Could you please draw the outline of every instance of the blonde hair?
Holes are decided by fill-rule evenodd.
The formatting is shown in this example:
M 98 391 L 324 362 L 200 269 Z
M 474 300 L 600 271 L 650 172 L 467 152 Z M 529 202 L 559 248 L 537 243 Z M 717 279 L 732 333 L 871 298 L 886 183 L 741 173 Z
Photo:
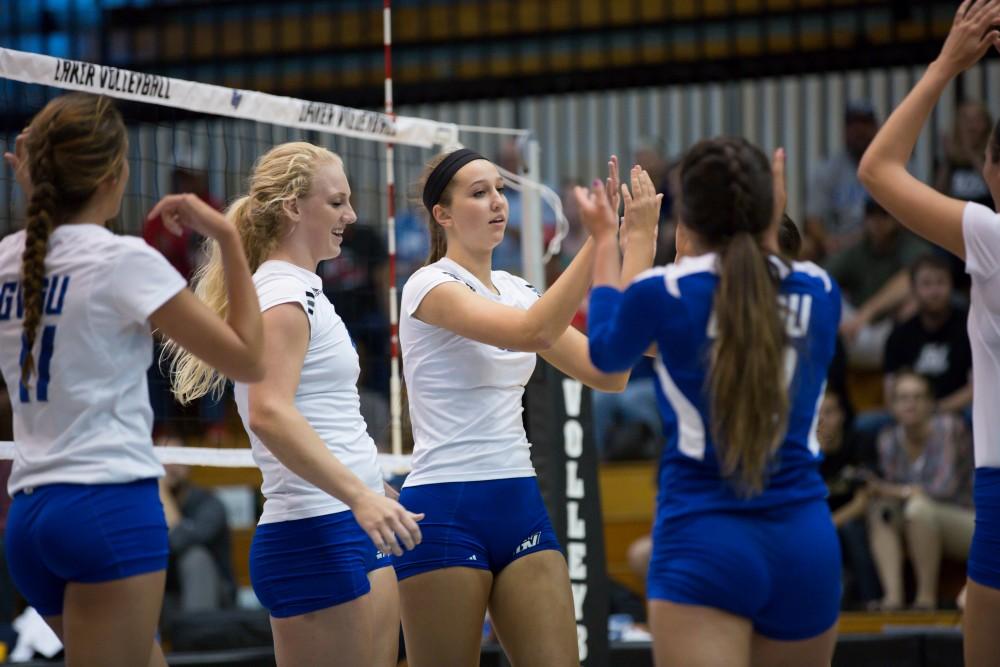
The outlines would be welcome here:
M 21 274 L 24 306 L 23 332 L 25 353 L 21 361 L 21 385 L 28 387 L 31 376 L 35 371 L 35 362 L 32 350 L 42 318 L 44 290 L 44 261 L 47 254 L 49 238 L 53 230 L 90 199 L 104 180 L 121 176 L 127 145 L 126 130 L 121 116 L 109 98 L 85 93 L 70 93 L 53 99 L 33 118 L 26 143 L 28 168 L 33 190 L 28 206 Z
M 276 146 L 258 159 L 251 177 L 248 194 L 235 200 L 226 211 L 226 218 L 236 226 L 252 274 L 274 252 L 285 232 L 287 220 L 283 208 L 286 202 L 310 194 L 314 176 L 320 167 L 332 163 L 342 167 L 342 159 L 327 149 L 305 142 L 291 142 Z M 170 374 L 173 394 L 182 405 L 207 394 L 220 395 L 227 379 L 215 369 L 170 340 L 164 350 L 164 355 L 170 357 Z M 207 306 L 223 318 L 228 315 L 228 303 L 221 252 L 216 241 L 206 240 L 208 259 L 194 275 L 195 293 Z

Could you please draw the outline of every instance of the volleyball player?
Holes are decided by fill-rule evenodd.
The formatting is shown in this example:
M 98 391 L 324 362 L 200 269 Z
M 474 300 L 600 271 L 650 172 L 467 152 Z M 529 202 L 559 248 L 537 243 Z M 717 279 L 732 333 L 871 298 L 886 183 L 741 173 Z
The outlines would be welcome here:
M 781 179 L 775 188 L 771 166 L 761 151 L 742 139 L 721 138 L 699 142 L 684 157 L 681 168 L 682 206 L 678 234 L 679 262 L 640 274 L 623 293 L 620 289 L 615 216 L 606 205 L 602 190 L 577 192 L 581 214 L 595 241 L 595 285 L 590 298 L 589 346 L 594 365 L 608 373 L 631 367 L 653 342 L 659 348 L 655 362 L 659 403 L 668 429 L 661 463 L 652 556 L 646 585 L 657 667 L 762 666 L 775 665 L 828 666 L 834 649 L 840 592 L 840 552 L 818 468 L 819 446 L 815 436 L 816 411 L 832 356 L 840 311 L 839 291 L 824 271 L 809 263 L 788 263 L 775 255 L 783 204 Z M 781 152 L 777 152 L 774 165 L 783 166 Z
M 1000 23 L 1000 1 L 967 0 L 960 5 L 952 27 L 937 59 L 930 64 L 923 76 L 881 129 L 860 163 L 859 177 L 868 190 L 896 219 L 916 233 L 964 260 L 972 282 L 968 329 L 972 349 L 975 396 L 973 402 L 974 459 L 976 466 L 974 493 L 976 523 L 968 564 L 966 611 L 963 623 L 965 664 L 975 667 L 995 665 L 1000 651 L 1000 415 L 994 406 L 1000 392 L 1000 217 L 984 205 L 952 199 L 909 175 L 906 164 L 930 113 L 950 82 L 984 56 L 991 46 L 1000 46 L 1000 36 L 994 28 Z M 984 157 L 983 175 L 996 202 L 1000 202 L 1000 129 L 995 127 Z
M 536 363 L 536 353 L 567 374 L 603 391 L 621 391 L 628 373 L 602 374 L 589 361 L 585 336 L 568 326 L 589 287 L 593 248 L 589 242 L 544 296 L 519 277 L 492 269 L 492 250 L 502 241 L 509 216 L 503 181 L 494 164 L 472 151 L 463 149 L 435 157 L 426 167 L 421 183 L 422 201 L 429 215 L 432 250 L 427 265 L 413 274 L 403 288 L 400 339 L 415 443 L 411 470 L 400 496 L 404 506 L 425 514 L 422 544 L 396 561 L 407 659 L 412 667 L 463 667 L 479 664 L 482 623 L 486 610 L 512 665 L 548 667 L 580 664 L 569 573 L 538 489 L 522 419 L 522 396 Z M 637 241 L 651 265 L 660 197 L 653 193 L 633 205 L 630 214 Z
M 74 93 L 51 100 L 16 141 L 16 151 L 5 155 L 29 200 L 26 229 L 0 241 L 0 369 L 10 390 L 14 417 L 15 459 L 8 487 L 13 499 L 5 530 L 9 570 L 18 589 L 64 641 L 67 665 L 109 667 L 166 664 L 154 636 L 162 602 L 168 552 L 167 528 L 156 482 L 164 471 L 154 455 L 146 374 L 152 358 L 151 326 L 232 378 L 252 382 L 262 377 L 262 332 L 258 304 L 238 236 L 222 215 L 192 195 L 167 196 L 152 210 L 179 231 L 178 223 L 216 240 L 225 263 L 224 274 L 230 308 L 225 322 L 200 303 L 165 258 L 139 239 L 115 236 L 104 225 L 118 214 L 129 174 L 126 131 L 120 116 L 107 98 Z
M 233 202 L 228 213 L 241 237 L 263 312 L 265 381 L 253 385 L 236 383 L 236 402 L 263 477 L 264 509 L 250 549 L 250 572 L 255 594 L 270 613 L 278 665 L 289 667 L 395 665 L 399 624 L 398 593 L 390 556 L 420 542 L 419 515 L 409 513 L 385 494 L 376 448 L 361 415 L 358 389 L 359 359 L 342 319 L 324 294 L 316 268 L 320 261 L 340 256 L 344 229 L 358 220 L 350 201 L 351 192 L 340 157 L 323 148 L 300 141 L 273 147 L 255 166 L 248 195 Z M 224 379 L 196 358 L 172 348 L 174 393 L 183 402 L 221 388 Z M 196 275 L 196 293 L 217 313 L 229 308 L 222 282 L 222 258 L 213 242 L 210 260 Z

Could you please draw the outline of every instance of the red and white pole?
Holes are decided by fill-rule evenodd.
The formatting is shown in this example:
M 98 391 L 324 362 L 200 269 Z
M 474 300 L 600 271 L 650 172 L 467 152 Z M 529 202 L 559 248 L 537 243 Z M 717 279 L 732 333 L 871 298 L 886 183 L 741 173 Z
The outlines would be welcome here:
M 387 229 L 391 352 L 390 375 L 390 420 L 392 453 L 397 456 L 402 454 L 402 424 L 401 419 L 402 405 L 400 371 L 400 354 L 398 332 L 398 306 L 396 282 L 396 252 L 395 203 L 394 147 L 392 143 L 385 143 L 385 150 L 387 209 Z M 383 33 L 385 80 L 385 113 L 394 119 L 392 73 L 392 39 L 391 0 L 384 0 L 383 19 Z

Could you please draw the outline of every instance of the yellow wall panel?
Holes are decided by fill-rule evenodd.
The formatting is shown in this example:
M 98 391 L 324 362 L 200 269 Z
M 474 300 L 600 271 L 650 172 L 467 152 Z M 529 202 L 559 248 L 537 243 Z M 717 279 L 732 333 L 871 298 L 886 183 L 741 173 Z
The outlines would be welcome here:
M 610 24 L 615 25 L 629 24 L 638 20 L 638 16 L 635 5 L 630 2 L 611 2 L 608 6 L 608 15 Z
M 581 0 L 579 14 L 580 12 L 581 27 L 586 27 L 590 28 L 603 26 L 604 22 L 604 3 L 599 0 Z
M 174 60 L 186 56 L 185 37 L 187 26 L 175 23 L 171 23 L 166 26 L 163 35 L 163 54 L 169 59 Z
M 665 19 L 668 15 L 668 11 L 665 3 L 661 0 L 653 2 L 641 2 L 639 18 L 642 21 L 657 21 Z
M 306 25 L 304 21 L 299 17 L 282 17 L 279 23 L 279 49 L 283 51 L 289 51 L 302 50 L 306 45 L 305 39 Z
M 429 29 L 429 33 L 422 36 L 434 39 L 444 39 L 450 36 L 451 30 L 450 26 L 451 16 L 451 8 L 443 6 L 432 6 L 421 10 L 428 14 L 427 22 Z
M 552 29 L 562 30 L 575 27 L 574 8 L 576 3 L 571 0 L 552 0 L 548 3 L 547 18 L 549 25 Z
M 461 61 L 458 65 L 458 69 L 457 74 L 460 79 L 474 79 L 482 76 L 485 74 L 482 60 L 477 59 L 467 58 Z
M 308 47 L 312 49 L 321 49 L 333 46 L 334 32 L 335 28 L 334 17 L 328 13 L 319 13 L 311 18 Z
M 214 55 L 217 41 L 217 33 L 213 26 L 206 24 L 197 24 L 188 29 L 191 31 L 191 52 L 195 57 L 202 58 L 206 58 Z
M 266 53 L 274 51 L 276 46 L 274 43 L 274 30 L 271 20 L 259 20 L 252 23 L 251 28 L 252 37 L 250 41 L 252 45 L 251 52 L 256 53 Z
M 470 4 L 460 4 L 453 10 L 457 12 L 458 35 L 462 37 L 474 37 L 480 34 L 482 29 L 480 15 L 481 11 L 478 6 Z
M 494 35 L 500 35 L 507 34 L 514 29 L 511 18 L 512 10 L 512 4 L 507 0 L 491 2 L 488 7 L 488 20 L 485 29 L 485 34 Z
M 363 15 L 357 12 L 345 12 L 336 18 L 336 22 L 334 34 L 334 39 L 338 41 L 340 45 L 350 47 L 370 43 L 370 35 L 366 34 L 363 25 Z M 381 35 L 378 42 L 381 43 Z
M 399 9 L 394 9 L 392 13 L 392 24 L 393 40 L 401 42 L 414 41 L 419 38 L 421 29 L 420 20 L 420 9 L 411 7 Z
M 524 1 L 516 3 L 517 32 L 538 32 L 545 28 L 545 10 L 541 3 L 532 1 Z

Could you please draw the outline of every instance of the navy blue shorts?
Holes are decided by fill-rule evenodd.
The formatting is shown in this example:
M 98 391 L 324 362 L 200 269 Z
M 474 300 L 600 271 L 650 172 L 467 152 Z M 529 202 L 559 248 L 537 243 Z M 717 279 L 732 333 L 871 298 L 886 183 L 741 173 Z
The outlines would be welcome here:
M 809 639 L 829 629 L 837 621 L 841 594 L 841 554 L 837 536 L 826 501 L 817 501 L 753 513 L 721 512 L 692 515 L 669 521 L 658 521 L 653 535 L 653 552 L 647 580 L 648 598 L 716 608 L 751 620 L 755 632 L 771 639 L 786 641 Z
M 371 590 L 368 572 L 392 565 L 391 555 L 380 553 L 349 510 L 336 513 L 301 519 L 258 525 L 250 549 L 249 562 L 251 582 L 256 596 L 273 617 L 282 618 L 296 616 L 345 603 L 365 595 Z
M 970 579 L 983 586 L 1000 589 L 1000 468 L 978 467 L 975 471 L 974 493 L 975 515 L 975 527 L 967 565 L 967 572 Z
M 65 588 L 68 583 L 99 583 L 162 570 L 167 567 L 168 547 L 167 528 L 156 479 L 146 479 L 128 483 L 95 485 L 55 484 L 42 486 L 15 494 L 8 516 L 6 534 L 6 551 L 10 572 L 15 585 L 29 603 L 43 616 L 62 615 Z
M 414 549 L 394 560 L 399 580 L 429 571 L 457 566 L 489 570 L 495 575 L 518 558 L 544 550 L 561 550 L 550 521 L 535 477 L 496 480 L 429 484 L 402 488 L 399 501 L 411 512 L 424 513 L 426 517 L 419 523 L 423 541 Z

